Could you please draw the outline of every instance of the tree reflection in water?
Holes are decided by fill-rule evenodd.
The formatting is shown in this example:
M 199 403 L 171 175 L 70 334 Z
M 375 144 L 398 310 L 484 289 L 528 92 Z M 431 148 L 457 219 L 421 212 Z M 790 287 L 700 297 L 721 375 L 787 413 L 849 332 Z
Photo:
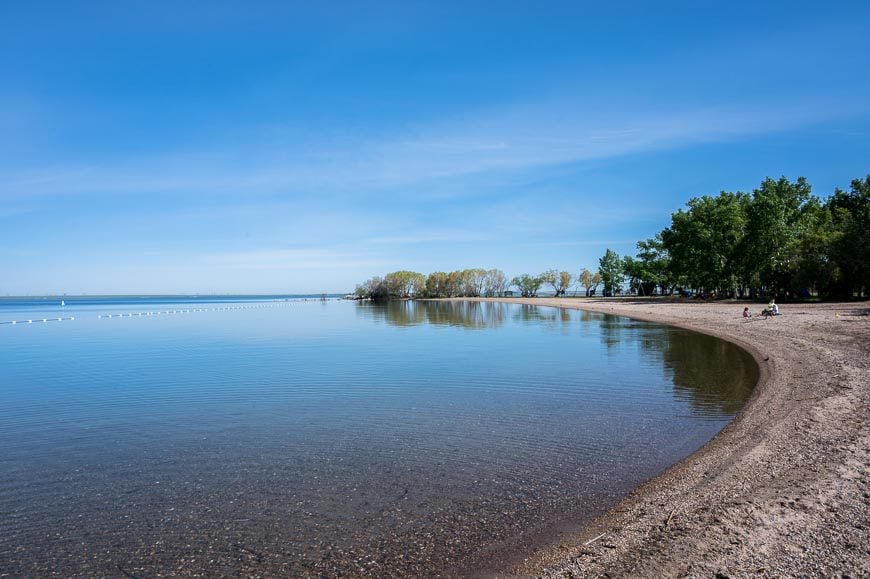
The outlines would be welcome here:
M 463 301 L 393 301 L 381 304 L 360 301 L 356 311 L 361 315 L 396 326 L 414 326 L 424 324 L 456 326 L 473 330 L 502 327 L 507 319 L 519 324 L 536 324 L 567 334 L 597 325 L 605 351 L 614 356 L 623 348 L 637 349 L 650 363 L 661 364 L 673 385 L 675 397 L 688 403 L 696 416 L 717 416 L 736 413 L 748 398 L 759 377 L 758 368 L 750 354 L 730 342 L 689 331 L 623 317 L 584 311 L 527 305 Z
M 505 322 L 506 304 L 486 302 L 454 301 L 435 302 L 425 301 L 396 300 L 384 303 L 358 302 L 357 310 L 361 315 L 402 327 L 425 324 L 457 326 L 469 329 L 480 329 L 501 327 Z
M 710 415 L 735 414 L 749 397 L 759 377 L 759 369 L 751 355 L 734 344 L 715 337 L 682 329 L 610 315 L 603 315 L 601 321 L 602 341 L 610 351 L 620 347 L 631 347 L 636 343 L 644 357 L 662 365 L 673 384 L 675 397 L 687 401 L 698 416 Z

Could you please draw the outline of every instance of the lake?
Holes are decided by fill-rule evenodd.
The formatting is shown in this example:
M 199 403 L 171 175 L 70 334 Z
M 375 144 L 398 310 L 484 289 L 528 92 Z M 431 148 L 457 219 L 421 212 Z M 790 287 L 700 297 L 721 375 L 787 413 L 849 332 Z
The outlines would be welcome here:
M 601 514 L 632 489 L 699 448 L 727 424 L 749 397 L 759 373 L 750 355 L 730 343 L 687 331 L 605 314 L 512 304 L 457 302 L 398 302 L 382 305 L 328 299 L 215 297 L 211 298 L 106 298 L 51 300 L 0 299 L 0 575 L 303 575 L 399 576 L 467 572 L 489 568 Z

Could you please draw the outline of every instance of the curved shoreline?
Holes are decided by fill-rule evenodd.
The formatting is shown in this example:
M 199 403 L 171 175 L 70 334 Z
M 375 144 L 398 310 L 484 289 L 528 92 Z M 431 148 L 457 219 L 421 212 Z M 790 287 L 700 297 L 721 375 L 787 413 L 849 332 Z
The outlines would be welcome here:
M 476 300 L 582 309 L 667 324 L 723 338 L 749 351 L 759 364 L 760 378 L 753 395 L 734 420 L 702 448 L 641 486 L 603 515 L 550 546 L 523 555 L 519 564 L 509 564 L 496 575 L 558 577 L 630 576 L 732 576 L 831 575 L 835 573 L 870 574 L 870 427 L 870 342 L 870 303 L 795 304 L 784 306 L 784 316 L 769 320 L 741 318 L 743 303 L 648 299 L 497 298 Z

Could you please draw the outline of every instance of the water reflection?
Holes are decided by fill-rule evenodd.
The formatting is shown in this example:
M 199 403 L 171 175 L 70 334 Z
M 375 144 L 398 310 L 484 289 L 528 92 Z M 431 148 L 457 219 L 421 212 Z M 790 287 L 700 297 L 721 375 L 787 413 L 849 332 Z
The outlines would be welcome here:
M 668 328 L 666 339 L 662 339 L 660 330 L 641 335 L 642 354 L 663 363 L 666 373 L 673 381 L 675 396 L 688 402 L 698 414 L 720 413 L 731 414 L 736 413 L 748 398 L 759 377 L 759 371 L 756 363 L 748 353 L 731 343 L 714 337 L 678 329 Z
M 504 323 L 507 311 L 506 304 L 486 302 L 453 301 L 449 302 L 391 301 L 386 303 L 359 302 L 356 310 L 359 315 L 396 326 L 404 327 L 426 324 L 456 326 L 468 329 L 480 329 L 501 327 Z
M 361 316 L 401 327 L 425 324 L 444 325 L 473 329 L 497 328 L 503 326 L 507 319 L 523 324 L 534 323 L 549 327 L 553 327 L 572 322 L 578 312 L 571 310 L 537 306 L 524 304 L 510 304 L 487 302 L 455 301 L 393 301 L 384 303 L 358 302 L 357 313 Z M 591 319 L 589 312 L 581 312 L 581 318 L 585 321 Z
M 698 416 L 730 414 L 736 413 L 748 398 L 759 377 L 757 365 L 750 354 L 732 343 L 710 336 L 677 328 L 610 315 L 600 316 L 601 340 L 609 351 L 637 345 L 643 357 L 663 366 L 666 376 L 672 380 L 675 398 L 687 402 Z
M 601 343 L 606 351 L 616 355 L 622 348 L 638 348 L 644 358 L 664 368 L 665 374 L 673 383 L 674 397 L 688 403 L 697 416 L 717 416 L 735 414 L 747 399 L 758 378 L 758 368 L 751 356 L 733 344 L 713 337 L 663 325 L 638 321 L 623 317 L 586 311 L 526 305 L 463 301 L 394 301 L 382 304 L 360 302 L 356 310 L 359 315 L 395 326 L 414 326 L 423 324 L 446 325 L 475 330 L 501 327 L 507 319 L 520 324 L 535 324 L 546 329 L 559 329 L 563 334 L 588 329 L 592 323 L 598 326 Z

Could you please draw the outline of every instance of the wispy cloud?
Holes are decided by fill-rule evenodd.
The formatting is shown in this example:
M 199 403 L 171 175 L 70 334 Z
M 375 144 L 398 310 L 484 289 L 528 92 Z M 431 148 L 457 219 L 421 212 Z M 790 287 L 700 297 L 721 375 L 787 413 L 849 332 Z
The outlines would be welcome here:
M 170 155 L 139 159 L 99 160 L 84 166 L 51 165 L 23 170 L 8 169 L 0 173 L 0 196 L 7 199 L 41 195 L 182 193 L 194 195 L 331 194 L 362 195 L 441 181 L 437 186 L 473 175 L 509 173 L 709 142 L 725 141 L 788 130 L 820 122 L 849 111 L 831 112 L 831 107 L 791 105 L 739 109 L 727 107 L 600 117 L 585 114 L 580 106 L 565 102 L 540 104 L 484 114 L 471 118 L 407 128 L 399 135 L 372 140 L 321 141 L 311 137 L 292 142 L 263 144 L 255 138 L 235 145 L 231 152 L 217 145 L 214 150 L 180 151 Z

